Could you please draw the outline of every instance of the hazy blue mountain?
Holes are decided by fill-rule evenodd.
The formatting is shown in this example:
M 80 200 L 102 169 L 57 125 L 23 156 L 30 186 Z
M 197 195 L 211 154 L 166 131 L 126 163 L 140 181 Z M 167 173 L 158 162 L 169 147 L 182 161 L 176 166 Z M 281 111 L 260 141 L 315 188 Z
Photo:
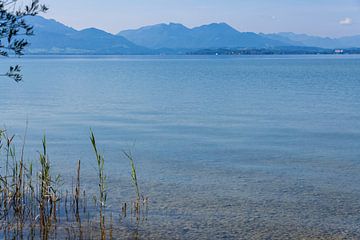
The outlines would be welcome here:
M 306 35 L 307 34 L 297 34 L 289 32 L 282 32 L 284 33 L 270 34 L 263 35 L 267 37 L 278 40 L 284 39 L 288 39 L 294 43 L 299 43 L 303 45 L 304 46 L 319 47 L 324 48 L 345 48 L 360 47 L 360 35 L 356 36 L 337 38 L 322 37 Z
M 64 25 L 54 20 L 50 20 L 39 16 L 26 19 L 34 26 L 35 36 L 30 37 L 31 44 L 28 50 L 31 53 L 38 53 L 69 54 L 136 54 L 149 53 L 148 49 L 139 46 L 120 36 L 113 35 L 99 29 L 91 28 L 78 31 L 70 27 Z
M 277 33 L 272 34 L 268 34 L 260 33 L 258 34 L 260 35 L 267 38 L 279 41 L 288 44 L 286 45 L 295 46 L 306 46 L 305 44 L 300 41 L 294 40 L 291 39 L 287 37 L 280 34 L 275 34 Z
M 165 48 L 175 49 L 176 48 L 182 48 L 187 44 L 189 44 L 188 40 L 191 34 L 191 30 L 180 24 L 171 23 L 169 24 L 159 24 L 151 26 L 143 27 L 137 30 L 129 30 L 123 31 L 117 35 L 122 36 L 131 41 L 139 45 L 154 49 Z
M 285 37 L 293 41 L 300 42 L 304 45 L 307 46 L 318 47 L 327 48 L 331 48 L 342 47 L 338 41 L 337 39 L 334 39 L 326 37 L 327 38 L 315 36 L 311 36 L 304 34 L 298 34 L 286 32 L 283 33 L 278 33 L 277 35 Z
M 360 35 L 354 35 L 356 36 L 352 36 L 339 38 L 339 40 L 342 44 L 347 46 L 348 47 L 353 47 L 360 48 Z
M 190 29 L 180 24 L 169 23 L 171 24 L 163 24 L 148 26 L 133 30 L 128 30 L 120 32 L 118 35 L 122 36 L 135 43 L 149 48 L 158 49 L 164 48 L 173 49 L 193 49 L 231 47 L 260 48 L 288 45 L 287 43 L 265 37 L 255 33 L 247 32 L 240 32 L 225 23 L 215 23 Z

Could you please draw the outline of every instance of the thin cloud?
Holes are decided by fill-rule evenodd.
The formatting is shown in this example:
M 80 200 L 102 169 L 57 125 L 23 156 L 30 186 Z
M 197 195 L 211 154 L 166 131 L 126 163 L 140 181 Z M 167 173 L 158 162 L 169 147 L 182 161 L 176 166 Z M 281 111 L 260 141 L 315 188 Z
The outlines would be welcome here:
M 345 18 L 339 21 L 339 24 L 344 25 L 351 25 L 352 23 L 352 19 L 348 17 Z

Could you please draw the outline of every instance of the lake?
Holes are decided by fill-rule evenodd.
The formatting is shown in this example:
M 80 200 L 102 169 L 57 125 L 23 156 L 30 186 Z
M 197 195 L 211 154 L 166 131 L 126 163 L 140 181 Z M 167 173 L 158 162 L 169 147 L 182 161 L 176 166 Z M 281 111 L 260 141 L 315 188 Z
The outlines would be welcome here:
M 50 158 L 55 172 L 62 174 L 65 186 L 71 184 L 77 160 L 82 160 L 83 185 L 96 188 L 96 164 L 89 140 L 90 127 L 95 133 L 101 150 L 104 155 L 108 177 L 110 206 L 116 211 L 120 202 L 134 197 L 130 176 L 130 164 L 121 151 L 131 150 L 135 158 L 141 190 L 150 198 L 148 221 L 137 227 L 144 238 L 163 238 L 170 235 L 175 239 L 254 239 L 303 238 L 360 239 L 360 55 L 348 56 L 146 56 L 41 56 L 18 59 L 1 59 L 0 68 L 4 73 L 9 64 L 19 63 L 23 69 L 24 81 L 19 84 L 2 77 L 0 84 L 0 124 L 10 132 L 16 134 L 20 143 L 28 121 L 28 132 L 26 138 L 26 155 L 28 160 L 37 159 L 43 133 L 47 138 Z

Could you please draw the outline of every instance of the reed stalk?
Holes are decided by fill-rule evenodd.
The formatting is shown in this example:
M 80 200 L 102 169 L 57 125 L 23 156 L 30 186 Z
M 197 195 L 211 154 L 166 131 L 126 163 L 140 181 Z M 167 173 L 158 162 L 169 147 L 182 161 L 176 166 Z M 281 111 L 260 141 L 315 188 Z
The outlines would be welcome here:
M 77 176 L 76 180 L 75 195 L 74 199 L 75 199 L 75 212 L 77 222 L 80 222 L 79 204 L 80 198 L 80 168 L 81 162 L 79 159 L 77 166 L 77 170 L 76 172 Z
M 104 209 L 106 206 L 107 195 L 106 182 L 106 176 L 104 172 L 104 158 L 99 152 L 97 147 L 96 140 L 94 134 L 92 130 L 90 130 L 90 138 L 93 149 L 96 156 L 96 160 L 98 168 L 99 194 L 98 198 L 99 208 L 100 225 L 101 233 L 101 239 L 106 239 L 105 222 Z

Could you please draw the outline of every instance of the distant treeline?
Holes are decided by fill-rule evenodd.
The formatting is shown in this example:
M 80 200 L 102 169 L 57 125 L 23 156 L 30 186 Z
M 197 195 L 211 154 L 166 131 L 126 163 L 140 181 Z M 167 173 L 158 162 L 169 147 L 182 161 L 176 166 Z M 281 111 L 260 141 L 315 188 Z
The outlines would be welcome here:
M 290 55 L 313 54 L 360 54 L 360 48 L 340 49 L 326 49 L 322 48 L 304 47 L 280 47 L 278 48 L 258 48 L 260 49 L 252 48 L 253 49 L 246 48 L 232 49 L 228 48 L 210 49 L 205 49 L 189 52 L 186 54 L 191 55 Z

